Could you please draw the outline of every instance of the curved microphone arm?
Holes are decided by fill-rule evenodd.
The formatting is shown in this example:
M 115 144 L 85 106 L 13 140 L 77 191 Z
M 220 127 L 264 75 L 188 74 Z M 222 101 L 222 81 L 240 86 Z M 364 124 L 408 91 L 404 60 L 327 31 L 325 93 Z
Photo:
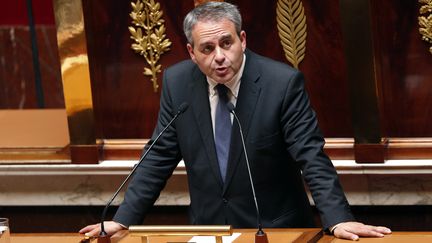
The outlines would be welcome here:
M 154 140 L 143 155 L 140 158 L 138 163 L 134 165 L 133 169 L 131 171 L 114 194 L 110 200 L 109 200 L 102 213 L 101 218 L 101 230 L 99 235 L 102 236 L 106 236 L 107 234 L 105 231 L 104 222 L 108 208 L 119 193 L 120 192 L 136 170 L 143 161 L 144 159 L 155 144 L 162 135 L 170 126 L 177 118 L 177 117 L 185 111 L 188 107 L 188 103 L 184 102 L 179 107 L 177 112 L 173 118 L 170 121 L 163 129 Z
M 254 184 L 250 167 L 250 165 L 247 152 L 243 133 L 241 124 L 234 110 L 234 106 L 230 101 L 227 105 L 229 110 L 233 115 L 239 127 L 239 130 L 243 148 L 247 167 L 248 171 L 248 174 L 251 185 L 254 201 L 256 209 L 257 217 L 258 233 L 263 233 L 261 219 L 260 212 L 259 208 L 255 191 Z

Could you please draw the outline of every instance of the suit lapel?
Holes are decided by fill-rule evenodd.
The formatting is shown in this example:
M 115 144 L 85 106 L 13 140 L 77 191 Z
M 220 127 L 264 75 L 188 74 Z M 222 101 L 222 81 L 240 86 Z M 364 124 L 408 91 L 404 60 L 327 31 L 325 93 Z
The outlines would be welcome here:
M 192 106 L 196 120 L 199 131 L 201 135 L 204 147 L 208 155 L 209 159 L 210 167 L 222 188 L 223 183 L 219 168 L 217 157 L 216 155 L 214 139 L 210 109 L 208 93 L 208 85 L 204 74 L 197 68 L 196 69 L 193 75 L 193 81 L 191 85 Z
M 244 71 L 242 77 L 237 101 L 235 111 L 240 121 L 245 141 L 248 136 L 248 133 L 251 121 L 260 92 L 260 88 L 257 82 L 259 78 L 259 66 L 254 63 L 251 56 L 247 55 Z M 227 177 L 224 186 L 224 194 L 231 181 L 242 154 L 244 153 L 238 125 L 234 119 L 233 124 L 233 128 L 231 138 L 230 153 L 228 161 Z

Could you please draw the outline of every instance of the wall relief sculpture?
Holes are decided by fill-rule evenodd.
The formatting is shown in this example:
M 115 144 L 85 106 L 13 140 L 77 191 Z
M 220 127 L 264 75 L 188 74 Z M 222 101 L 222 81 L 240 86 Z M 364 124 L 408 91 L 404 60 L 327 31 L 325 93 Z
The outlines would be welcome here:
M 419 3 L 423 5 L 421 6 L 420 11 L 420 15 L 418 18 L 420 29 L 419 27 L 419 32 L 422 36 L 422 40 L 423 40 L 431 44 L 432 44 L 432 0 L 419 0 Z M 432 45 L 429 49 L 429 50 L 432 55 Z
M 306 18 L 301 0 L 279 0 L 277 3 L 276 13 L 278 33 L 287 59 L 297 70 L 300 63 L 304 58 L 306 49 L 307 26 L 306 22 Z
M 144 57 L 149 67 L 144 67 L 143 75 L 151 76 L 151 81 L 153 85 L 154 92 L 157 92 L 159 86 L 157 80 L 157 73 L 161 73 L 161 66 L 158 62 L 162 54 L 170 50 L 171 42 L 167 37 L 166 39 L 164 20 L 162 17 L 163 13 L 160 9 L 160 4 L 152 0 L 137 0 L 135 3 L 131 2 L 132 10 L 130 14 L 133 26 L 129 26 L 129 31 L 134 42 L 131 47 L 134 51 Z

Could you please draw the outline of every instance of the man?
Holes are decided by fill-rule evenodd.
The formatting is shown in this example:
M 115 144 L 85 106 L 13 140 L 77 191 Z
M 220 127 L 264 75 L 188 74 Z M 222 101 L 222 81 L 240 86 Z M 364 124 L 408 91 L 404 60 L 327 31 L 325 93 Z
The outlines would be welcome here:
M 181 159 L 185 162 L 188 177 L 191 202 L 190 217 L 192 224 L 228 224 L 238 228 L 256 228 L 256 211 L 238 125 L 229 113 L 227 103 L 233 104 L 243 131 L 263 227 L 314 227 L 313 218 L 302 180 L 307 183 L 321 217 L 323 227 L 338 237 L 355 240 L 360 236 L 380 237 L 391 232 L 388 228 L 371 226 L 355 222 L 331 161 L 323 152 L 324 140 L 319 131 L 315 114 L 311 108 L 304 87 L 303 74 L 286 65 L 258 55 L 246 49 L 246 33 L 241 30 L 241 17 L 235 5 L 222 2 L 211 2 L 198 6 L 187 15 L 184 21 L 184 31 L 189 42 L 187 46 L 191 59 L 175 65 L 165 71 L 158 122 L 152 140 L 172 118 L 182 103 L 187 102 L 190 106 L 175 122 L 155 145 L 137 171 L 128 188 L 124 199 L 113 220 L 104 224 L 109 235 L 132 224 L 140 224 Z M 100 224 L 86 226 L 79 232 L 94 235 L 99 234 Z

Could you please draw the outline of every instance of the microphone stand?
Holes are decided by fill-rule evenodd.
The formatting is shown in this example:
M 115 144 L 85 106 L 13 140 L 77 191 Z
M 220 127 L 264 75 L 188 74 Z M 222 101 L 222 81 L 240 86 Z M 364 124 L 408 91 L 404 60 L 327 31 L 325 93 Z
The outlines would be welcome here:
M 246 163 L 248 171 L 249 178 L 253 195 L 255 206 L 256 207 L 257 219 L 258 230 L 256 234 L 255 235 L 255 243 L 268 243 L 268 239 L 266 233 L 263 231 L 261 222 L 261 218 L 259 209 L 256 196 L 252 175 L 251 173 L 249 161 L 245 144 L 244 137 L 242 130 L 241 124 L 234 110 L 234 106 L 230 101 L 227 105 L 229 110 L 233 115 L 239 127 L 240 135 L 244 152 L 245 156 Z
M 170 125 L 176 120 L 178 116 L 182 113 L 188 108 L 188 104 L 184 101 L 179 107 L 178 111 L 168 124 L 167 124 L 154 140 L 145 152 L 140 158 L 138 163 L 136 164 L 117 190 L 112 197 L 108 202 L 104 209 L 102 213 L 101 220 L 101 229 L 97 242 L 100 243 L 111 243 L 110 238 L 110 236 L 106 233 L 104 225 L 104 221 L 109 207 L 112 203 L 113 201 L 126 184 L 137 169 L 152 148 L 158 140 Z

